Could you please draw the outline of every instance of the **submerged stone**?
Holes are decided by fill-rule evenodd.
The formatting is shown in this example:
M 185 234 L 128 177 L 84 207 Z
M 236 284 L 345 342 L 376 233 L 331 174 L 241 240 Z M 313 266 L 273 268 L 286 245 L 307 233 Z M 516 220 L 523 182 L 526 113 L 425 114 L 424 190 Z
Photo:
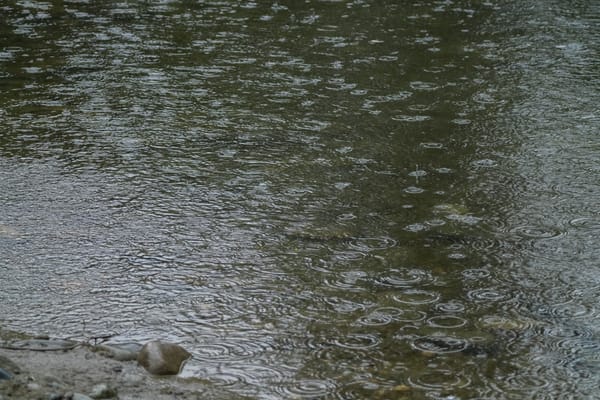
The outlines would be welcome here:
M 7 371 L 1 368 L 0 369 L 0 380 L 7 380 L 12 379 L 13 375 Z
M 179 373 L 186 360 L 190 358 L 191 354 L 179 345 L 157 341 L 152 341 L 145 344 L 140 351 L 138 355 L 138 363 L 144 367 L 149 373 L 156 375 L 174 375 Z

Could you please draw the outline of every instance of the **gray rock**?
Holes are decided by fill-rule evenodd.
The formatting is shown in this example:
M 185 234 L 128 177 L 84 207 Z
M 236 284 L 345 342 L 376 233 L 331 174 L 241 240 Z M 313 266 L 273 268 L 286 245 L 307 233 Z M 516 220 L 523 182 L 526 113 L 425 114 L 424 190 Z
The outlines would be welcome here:
M 89 395 L 93 399 L 107 399 L 117 397 L 117 390 L 104 383 L 101 384 L 98 384 L 93 387 Z
M 192 355 L 179 345 L 158 341 L 152 341 L 145 344 L 142 348 L 138 356 L 138 363 L 144 367 L 149 373 L 156 375 L 173 375 L 178 374 L 186 360 Z

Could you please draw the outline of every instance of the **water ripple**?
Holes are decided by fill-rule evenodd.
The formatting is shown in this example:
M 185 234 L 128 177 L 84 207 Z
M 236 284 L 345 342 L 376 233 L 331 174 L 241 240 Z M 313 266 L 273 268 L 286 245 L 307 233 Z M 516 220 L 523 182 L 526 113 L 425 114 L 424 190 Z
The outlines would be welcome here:
M 410 87 L 414 90 L 421 91 L 432 91 L 436 90 L 440 87 L 434 83 L 430 82 L 418 81 L 414 81 L 410 83 Z
M 473 269 L 467 269 L 463 271 L 462 272 L 463 277 L 466 279 L 470 279 L 477 280 L 486 278 L 490 277 L 491 274 L 489 270 L 482 268 L 475 268 Z
M 194 356 L 198 359 L 207 360 L 205 361 L 227 360 L 233 357 L 237 359 L 251 359 L 274 349 L 274 345 L 271 338 L 267 337 L 257 337 L 253 338 L 239 337 L 230 337 L 221 341 L 217 341 L 213 338 L 206 338 L 205 342 L 193 352 Z
M 408 381 L 411 386 L 429 391 L 432 390 L 437 390 L 457 388 L 461 388 L 469 386 L 471 382 L 471 379 L 459 372 L 451 370 L 438 369 L 434 371 L 429 371 L 416 375 L 412 375 L 408 377 Z M 452 399 L 455 396 L 451 396 Z
M 323 301 L 331 307 L 336 312 L 345 314 L 349 313 L 353 313 L 357 311 L 363 311 L 369 306 L 373 304 L 365 301 L 363 302 L 358 302 L 341 298 L 334 296 L 327 296 Z
M 412 115 L 400 114 L 392 117 L 393 120 L 404 122 L 422 122 L 427 121 L 431 119 L 431 117 L 427 115 Z
M 474 289 L 467 292 L 467 297 L 473 301 L 492 302 L 499 302 L 505 300 L 509 297 L 508 294 L 502 292 L 494 288 L 477 288 L 479 289 Z
M 597 241 L 600 225 L 598 217 L 597 75 L 593 43 L 598 42 L 593 0 L 578 0 L 554 7 L 536 7 L 535 3 L 422 0 L 417 2 L 315 1 L 307 5 L 249 2 L 119 2 L 111 7 L 88 1 L 53 2 L 25 0 L 2 3 L 0 126 L 4 129 L 0 141 L 0 298 L 2 323 L 27 332 L 55 335 L 120 332 L 125 340 L 160 338 L 185 342 L 194 356 L 184 373 L 241 397 L 265 399 L 286 398 L 597 398 L 599 371 Z M 453 40 L 442 40 L 445 26 L 457 26 Z
M 556 228 L 539 226 L 532 226 L 524 225 L 522 226 L 518 226 L 511 229 L 510 232 L 516 234 L 522 238 L 531 239 L 546 239 L 557 238 L 565 233 Z
M 376 250 L 383 250 L 392 247 L 396 246 L 397 242 L 393 239 L 389 237 L 361 237 L 350 240 L 349 244 L 351 248 L 365 253 L 370 252 Z
M 550 315 L 561 318 L 578 319 L 583 319 L 592 317 L 596 315 L 596 308 L 590 305 L 583 304 L 577 303 L 573 301 L 563 303 L 555 304 L 550 306 L 549 311 Z
M 521 393 L 523 396 L 526 392 L 530 393 L 538 391 L 540 392 L 549 390 L 551 380 L 550 376 L 554 374 L 549 374 L 550 368 L 543 366 L 526 369 L 520 369 L 515 373 L 510 375 L 505 378 L 503 383 L 506 385 L 507 393 L 513 393 L 517 394 Z M 525 391 L 523 388 L 529 388 Z
M 379 326 L 386 325 L 390 323 L 402 315 L 402 310 L 393 308 L 383 308 L 377 309 L 365 315 L 360 317 L 357 321 L 360 325 L 371 326 Z
M 350 334 L 344 337 L 336 339 L 332 342 L 336 345 L 343 348 L 357 350 L 364 350 L 371 349 L 378 346 L 381 342 L 381 338 L 374 334 L 366 334 Z
M 452 302 L 440 303 L 436 304 L 435 308 L 440 311 L 442 312 L 449 313 L 456 313 L 463 312 L 465 309 L 465 305 L 462 303 L 458 301 L 450 301 Z
M 396 294 L 392 296 L 395 301 L 405 304 L 417 305 L 421 305 L 434 303 L 438 301 L 440 297 L 439 293 L 422 289 L 405 289 Z
M 595 232 L 600 231 L 600 218 L 579 217 L 570 220 L 569 225 L 578 229 Z
M 304 398 L 313 399 L 325 397 L 330 394 L 335 390 L 336 386 L 335 382 L 332 380 L 302 379 L 293 381 L 288 384 L 278 384 L 277 393 L 283 397 L 281 398 Z
M 237 388 L 241 389 L 246 385 L 258 386 L 263 385 L 268 382 L 275 382 L 284 380 L 285 376 L 284 372 L 273 368 L 258 364 L 251 364 L 239 363 L 235 365 L 221 365 L 217 367 L 207 366 L 186 366 L 181 374 L 185 377 L 198 377 L 203 379 L 207 379 L 212 383 L 221 387 Z
M 415 268 L 411 269 L 408 268 L 404 269 L 391 269 L 385 272 L 385 274 L 378 276 L 374 279 L 374 282 L 382 286 L 395 287 L 402 287 L 415 286 L 426 283 L 430 283 L 433 281 L 433 277 L 430 272 Z
M 432 317 L 427 320 L 428 325 L 438 328 L 444 328 L 448 329 L 453 328 L 458 328 L 466 325 L 469 322 L 464 318 L 456 316 L 452 316 L 448 315 L 449 316 L 436 316 Z

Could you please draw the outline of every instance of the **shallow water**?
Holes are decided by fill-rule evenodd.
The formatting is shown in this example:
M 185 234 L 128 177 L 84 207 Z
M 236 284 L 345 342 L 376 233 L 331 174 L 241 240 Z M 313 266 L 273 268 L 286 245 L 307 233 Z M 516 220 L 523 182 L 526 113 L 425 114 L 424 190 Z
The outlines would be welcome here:
M 183 344 L 195 355 L 182 374 L 256 399 L 298 398 L 595 399 L 600 381 L 600 314 L 598 310 L 599 158 L 599 7 L 593 2 L 425 1 L 410 4 L 322 1 L 290 5 L 243 2 L 10 2 L 0 7 L 0 324 L 20 331 L 81 339 L 108 334 L 122 342 L 162 338 Z

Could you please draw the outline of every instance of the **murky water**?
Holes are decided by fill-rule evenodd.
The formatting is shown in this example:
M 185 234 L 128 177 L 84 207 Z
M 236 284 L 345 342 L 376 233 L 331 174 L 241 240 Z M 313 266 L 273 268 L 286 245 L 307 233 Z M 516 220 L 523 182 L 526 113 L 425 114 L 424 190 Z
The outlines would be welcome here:
M 599 88 L 600 8 L 596 1 L 424 1 L 416 2 L 313 1 L 298 3 L 191 1 L 143 2 L 9 1 L 0 6 L 0 322 L 4 326 L 27 332 L 82 338 L 111 333 L 118 342 L 159 338 L 180 342 L 195 354 L 182 375 L 203 378 L 213 385 L 253 398 L 426 399 L 579 399 L 600 398 L 599 246 L 600 222 Z

